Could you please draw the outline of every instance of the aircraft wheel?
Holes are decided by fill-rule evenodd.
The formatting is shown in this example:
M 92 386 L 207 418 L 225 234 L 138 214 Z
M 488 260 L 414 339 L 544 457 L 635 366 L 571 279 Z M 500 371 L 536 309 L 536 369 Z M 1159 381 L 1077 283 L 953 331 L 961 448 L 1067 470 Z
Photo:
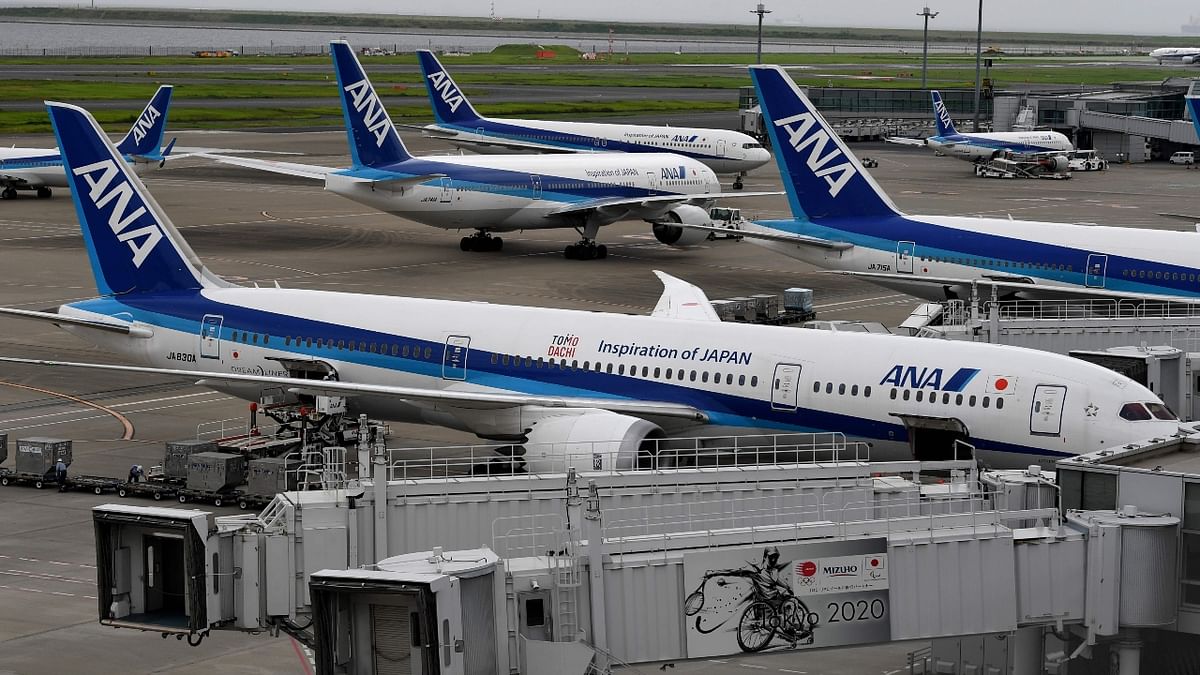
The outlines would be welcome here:
M 470 237 L 463 237 L 460 241 L 460 249 L 464 252 L 472 250 L 472 242 Z
M 493 251 L 498 251 L 502 250 L 503 244 L 503 239 L 499 237 L 493 237 L 490 241 L 490 249 Z
M 605 259 L 607 256 L 607 249 L 606 245 L 598 245 L 595 250 L 595 258 L 600 259 Z
M 573 244 L 567 246 L 564 250 L 564 257 L 567 259 L 575 259 L 578 247 Z
M 736 180 L 732 185 L 732 189 L 735 190 L 742 190 L 744 186 L 743 182 L 739 180 Z
M 39 187 L 36 192 L 37 197 L 43 199 L 50 198 L 52 195 L 52 190 L 48 187 Z
M 17 193 L 15 189 L 11 187 L 9 187 L 0 192 L 0 199 L 13 199 L 16 197 Z

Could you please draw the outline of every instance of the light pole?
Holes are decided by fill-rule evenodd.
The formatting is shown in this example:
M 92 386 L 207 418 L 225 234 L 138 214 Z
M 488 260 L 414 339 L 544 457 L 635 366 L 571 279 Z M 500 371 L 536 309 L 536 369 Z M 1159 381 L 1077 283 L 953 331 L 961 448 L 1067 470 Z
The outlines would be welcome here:
M 765 9 L 765 5 L 762 3 L 758 3 L 756 9 L 751 11 L 752 14 L 758 14 L 757 56 L 756 61 L 760 65 L 762 62 L 762 33 L 763 19 L 764 15 L 772 11 Z
M 921 88 L 925 89 L 927 85 L 927 67 L 928 45 L 928 27 L 929 21 L 937 16 L 939 12 L 930 12 L 930 7 L 925 6 L 922 13 L 916 15 L 924 17 L 923 48 L 922 75 Z
M 979 0 L 978 5 L 977 39 L 976 52 L 976 70 L 974 96 L 974 131 L 979 133 L 980 127 L 980 105 L 981 83 L 980 75 L 981 59 L 981 41 L 983 10 L 983 0 Z

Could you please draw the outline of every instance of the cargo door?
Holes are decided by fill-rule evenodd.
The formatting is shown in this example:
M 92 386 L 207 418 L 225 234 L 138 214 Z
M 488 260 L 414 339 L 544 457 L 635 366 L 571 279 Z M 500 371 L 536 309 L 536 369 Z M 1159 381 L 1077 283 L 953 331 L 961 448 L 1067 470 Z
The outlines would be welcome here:
M 412 634 L 413 626 L 410 608 L 406 605 L 392 605 L 370 604 L 372 646 L 371 651 L 376 675 L 411 675 L 415 672 L 419 672 L 419 665 L 414 670 Z
M 1032 434 L 1056 436 L 1060 434 L 1063 411 L 1067 387 L 1059 385 L 1036 385 L 1034 393 L 1034 397 L 1031 410 L 1030 430 Z
M 220 359 L 220 339 L 223 322 L 223 316 L 210 314 L 203 317 L 200 336 L 200 358 Z
M 450 203 L 452 198 L 452 179 L 447 177 L 443 177 L 439 179 L 441 190 L 439 199 L 440 203 Z
M 1092 288 L 1101 288 L 1105 287 L 1106 275 L 1107 255 L 1099 254 L 1091 254 L 1088 256 L 1085 280 L 1086 286 Z
M 470 340 L 469 336 L 449 336 L 446 340 L 443 361 L 443 379 L 450 380 L 467 380 L 467 362 Z
M 797 399 L 801 366 L 793 364 L 776 364 L 772 387 L 771 403 L 774 410 L 793 411 L 797 409 Z
M 909 241 L 902 241 L 897 242 L 896 257 L 896 269 L 898 273 L 913 274 L 913 258 L 915 254 L 915 242 Z
M 541 199 L 541 180 L 539 175 L 531 175 L 530 177 L 532 194 L 532 199 Z

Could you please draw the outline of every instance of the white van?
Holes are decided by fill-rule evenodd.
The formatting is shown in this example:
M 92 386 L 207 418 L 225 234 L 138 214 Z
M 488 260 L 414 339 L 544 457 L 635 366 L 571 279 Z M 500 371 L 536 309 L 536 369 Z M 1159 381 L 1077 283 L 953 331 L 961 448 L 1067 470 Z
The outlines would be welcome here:
M 1170 157 L 1169 162 L 1175 164 L 1192 165 L 1194 162 L 1194 153 L 1191 151 L 1182 151 L 1180 152 L 1176 152 Z

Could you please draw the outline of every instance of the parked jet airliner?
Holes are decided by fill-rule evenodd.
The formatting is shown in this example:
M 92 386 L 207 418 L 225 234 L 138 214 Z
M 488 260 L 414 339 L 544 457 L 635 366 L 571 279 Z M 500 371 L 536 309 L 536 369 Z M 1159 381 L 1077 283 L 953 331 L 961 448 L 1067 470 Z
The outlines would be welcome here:
M 1149 52 L 1149 56 L 1154 59 L 1160 64 L 1171 62 L 1176 62 L 1188 65 L 1196 64 L 1200 56 L 1200 48 L 1158 48 Z
M 65 187 L 69 185 L 58 149 L 11 148 L 0 148 L 0 199 L 13 199 L 19 190 L 35 190 L 38 198 L 50 198 L 53 187 Z M 172 85 L 163 85 L 157 90 L 122 141 L 117 146 L 127 161 L 132 162 L 139 171 L 161 165 L 170 150 L 162 151 L 161 146 L 167 120 L 172 91 Z
M 719 174 L 737 174 L 732 189 L 741 189 L 747 172 L 765 164 L 770 160 L 770 153 L 755 139 L 738 131 L 703 128 L 490 118 L 479 115 L 464 94 L 431 51 L 419 49 L 418 54 L 424 80 L 437 122 L 422 128 L 428 135 L 445 139 L 458 146 L 484 153 L 535 152 L 546 153 L 613 151 L 624 152 L 673 152 L 700 161 Z
M 1064 153 L 1075 149 L 1070 140 L 1062 133 L 1046 130 L 1038 130 L 980 133 L 963 133 L 958 131 L 938 91 L 932 90 L 931 96 L 937 134 L 925 139 L 923 143 L 939 153 L 974 162 L 984 161 L 1006 152 L 1025 154 L 1054 153 Z M 905 143 L 904 139 L 887 139 L 892 142 Z M 917 145 L 921 142 L 911 141 Z
M 792 219 L 759 221 L 743 228 L 741 234 L 771 248 L 821 267 L 852 274 L 932 301 L 969 296 L 973 286 L 1016 298 L 1095 297 L 1184 300 L 1200 299 L 1200 278 L 1195 261 L 1200 239 L 1196 231 L 1169 231 L 991 218 L 907 215 L 898 209 L 788 75 L 775 65 L 750 67 L 793 214 Z
M 873 458 L 909 454 L 908 440 L 931 431 L 923 448 L 934 456 L 951 453 L 954 439 L 968 439 L 986 462 L 1022 465 L 1177 431 L 1178 421 L 1149 390 L 1123 376 L 1090 363 L 1047 352 L 984 344 L 721 323 L 700 289 L 660 273 L 666 289 L 651 317 L 310 290 L 235 286 L 206 269 L 88 113 L 71 105 L 50 103 L 50 115 L 73 182 L 72 192 L 100 297 L 62 305 L 56 314 L 9 308 L 2 313 L 50 322 L 144 367 L 6 359 L 2 361 L 186 376 L 211 388 L 256 401 L 267 388 L 304 396 L 346 396 L 349 410 L 393 420 L 442 425 L 501 441 L 532 470 L 562 464 L 562 448 L 586 446 L 585 456 L 570 460 L 586 470 L 642 466 L 641 441 L 669 434 L 792 431 L 834 431 L 874 443 Z
M 707 211 L 717 197 L 741 197 L 775 193 L 741 193 L 721 196 L 719 182 L 711 169 L 693 159 L 670 153 L 639 154 L 609 153 L 550 155 L 457 156 L 418 158 L 409 154 L 352 49 L 345 41 L 334 41 L 331 48 L 349 138 L 352 166 L 345 169 L 213 155 L 220 162 L 322 180 L 327 190 L 394 215 L 444 229 L 476 229 L 478 234 L 461 239 L 461 250 L 500 250 L 503 241 L 490 233 L 531 229 L 572 228 L 581 232 L 581 241 L 565 248 L 566 257 L 577 259 L 604 258 L 608 249 L 595 243 L 599 227 L 624 219 L 642 219 L 653 223 L 654 236 L 662 243 L 679 246 L 700 243 L 708 234 L 680 228 L 672 223 L 712 224 Z

